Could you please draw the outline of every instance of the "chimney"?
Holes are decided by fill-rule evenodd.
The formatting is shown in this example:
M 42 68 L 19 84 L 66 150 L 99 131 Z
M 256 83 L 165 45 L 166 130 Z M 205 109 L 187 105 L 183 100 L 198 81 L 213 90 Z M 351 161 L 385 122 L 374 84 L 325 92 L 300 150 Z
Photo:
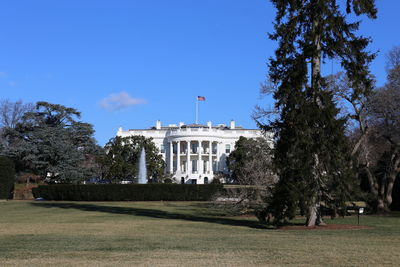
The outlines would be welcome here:
M 157 130 L 161 129 L 161 122 L 162 121 L 158 120 L 156 122 L 156 129 L 159 129 Z
M 231 120 L 230 125 L 230 129 L 235 129 L 235 120 Z
M 212 123 L 213 122 L 209 121 L 207 123 L 208 128 L 212 129 L 210 128 L 212 128 Z

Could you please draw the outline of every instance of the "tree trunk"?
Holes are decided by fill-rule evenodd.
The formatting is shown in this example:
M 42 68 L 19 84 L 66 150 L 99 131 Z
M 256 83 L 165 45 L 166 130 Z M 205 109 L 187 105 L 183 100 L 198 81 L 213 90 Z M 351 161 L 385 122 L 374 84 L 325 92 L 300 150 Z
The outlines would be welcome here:
M 377 213 L 381 214 L 385 213 L 389 211 L 386 200 L 387 184 L 387 174 L 385 173 L 382 178 L 380 182 L 380 186 L 378 191 L 377 208 Z
M 378 196 L 377 203 L 378 201 L 377 206 L 377 212 L 378 214 L 382 214 L 387 212 L 387 208 L 384 200 L 382 196 Z
M 321 35 L 317 34 L 319 25 L 320 22 L 318 20 L 314 20 L 313 22 L 314 40 L 315 49 L 313 55 L 312 54 L 311 71 L 311 88 L 313 96 L 313 101 L 320 107 L 322 104 L 318 94 L 316 93 L 320 90 L 320 86 L 321 64 Z
M 387 185 L 385 197 L 387 211 L 390 211 L 390 206 L 392 203 L 392 197 L 393 187 L 397 176 L 398 176 L 400 169 L 400 158 L 397 153 L 392 157 L 392 159 L 393 163 L 392 163 L 390 172 L 387 179 L 387 182 L 386 187 Z
M 385 196 L 387 208 L 390 208 L 390 206 L 392 202 L 392 193 L 395 180 L 397 174 L 396 172 L 392 172 L 389 176 L 387 183 L 386 196 Z
M 316 226 L 317 216 L 317 210 L 316 205 L 313 205 L 309 207 L 307 218 L 306 225 L 308 227 L 314 227 Z
M 322 105 L 321 100 L 320 100 L 318 92 L 320 89 L 320 84 L 321 62 L 321 36 L 318 32 L 319 23 L 320 23 L 318 19 L 313 20 L 314 43 L 315 47 L 311 62 L 311 89 L 313 97 L 313 102 L 317 104 L 320 108 Z M 321 217 L 319 208 L 319 204 L 317 204 L 316 197 L 312 200 L 312 204 L 308 207 L 306 223 L 307 227 L 314 227 L 318 225 L 324 224 Z M 318 156 L 319 155 L 315 155 L 316 159 L 314 169 L 314 179 L 317 179 L 317 175 L 318 175 L 316 170 L 319 163 Z
M 323 221 L 320 210 L 320 204 L 313 204 L 315 205 L 310 205 L 310 207 L 308 209 L 307 217 L 306 222 L 306 226 L 309 227 L 321 226 L 326 225 Z

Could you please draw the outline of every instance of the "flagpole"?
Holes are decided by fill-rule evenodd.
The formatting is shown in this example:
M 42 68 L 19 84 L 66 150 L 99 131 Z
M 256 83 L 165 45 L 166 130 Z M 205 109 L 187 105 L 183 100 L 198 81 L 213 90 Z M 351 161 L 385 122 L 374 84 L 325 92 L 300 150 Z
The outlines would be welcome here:
M 196 95 L 196 124 L 198 124 L 198 98 Z

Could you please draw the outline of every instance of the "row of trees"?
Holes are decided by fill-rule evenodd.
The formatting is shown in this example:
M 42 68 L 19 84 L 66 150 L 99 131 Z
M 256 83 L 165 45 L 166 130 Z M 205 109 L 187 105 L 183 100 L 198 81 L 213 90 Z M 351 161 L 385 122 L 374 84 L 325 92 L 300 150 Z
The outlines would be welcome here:
M 124 179 L 134 179 L 138 173 L 137 164 L 140 150 L 144 147 L 146 151 L 148 174 L 154 180 L 160 180 L 163 174 L 164 163 L 151 139 L 140 136 L 123 138 L 119 137 L 112 138 L 104 148 L 97 145 L 93 136 L 94 132 L 92 125 L 80 121 L 80 113 L 75 109 L 45 102 L 39 102 L 35 105 L 5 100 L 0 103 L 0 153 L 14 160 L 17 171 L 30 173 L 40 176 L 42 180 L 50 182 L 71 183 L 78 183 L 93 177 L 100 177 L 116 183 Z

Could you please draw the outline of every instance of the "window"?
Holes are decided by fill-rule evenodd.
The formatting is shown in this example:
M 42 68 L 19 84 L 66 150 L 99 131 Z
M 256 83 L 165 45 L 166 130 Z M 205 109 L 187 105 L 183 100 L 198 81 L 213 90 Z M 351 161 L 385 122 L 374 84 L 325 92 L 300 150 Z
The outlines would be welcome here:
M 197 166 L 197 162 L 199 161 L 195 160 L 192 160 L 192 172 L 195 173 L 196 173 L 198 169 Z
M 212 153 L 215 154 L 217 153 L 217 145 L 218 144 L 214 143 L 212 145 Z
M 208 177 L 205 177 L 204 180 L 204 184 L 208 184 Z
M 161 144 L 160 149 L 161 153 L 165 153 L 165 149 L 164 144 Z
M 185 178 L 183 177 L 181 177 L 181 184 L 184 184 L 185 182 Z
M 175 142 L 173 145 L 173 153 L 176 154 L 177 152 L 177 145 Z
M 197 151 L 198 143 L 191 143 L 191 153 L 197 153 Z
M 230 144 L 226 144 L 225 151 L 226 154 L 229 154 L 231 151 L 231 145 Z

